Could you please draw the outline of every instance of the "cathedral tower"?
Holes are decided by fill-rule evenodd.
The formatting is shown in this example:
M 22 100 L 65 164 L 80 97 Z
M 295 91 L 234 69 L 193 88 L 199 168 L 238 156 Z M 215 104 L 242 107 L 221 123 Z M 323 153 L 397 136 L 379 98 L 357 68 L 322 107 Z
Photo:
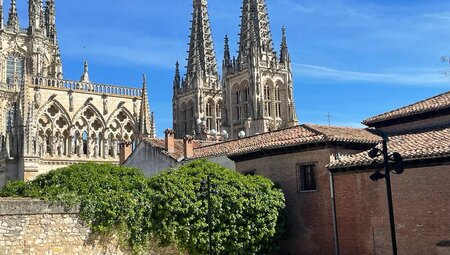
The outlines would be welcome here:
M 222 128 L 222 109 L 223 105 L 222 96 L 222 91 L 212 37 L 210 23 L 207 8 L 207 0 L 193 0 L 193 7 L 194 9 L 193 14 L 186 74 L 185 78 L 181 79 L 180 74 L 179 65 L 177 61 L 173 86 L 173 118 L 174 128 L 177 138 L 181 138 L 187 135 L 196 134 L 198 138 L 202 138 L 209 132 L 213 130 L 219 132 Z
M 274 51 L 266 4 L 264 0 L 243 0 L 241 27 L 238 57 L 231 59 L 229 50 L 228 37 L 225 38 L 225 51 L 223 65 L 223 82 L 225 89 L 225 109 L 224 128 L 228 130 L 231 138 L 237 138 L 239 132 L 245 131 L 247 135 L 262 133 L 296 125 L 298 121 L 296 114 L 292 91 L 293 87 L 291 65 L 287 44 L 285 29 L 283 31 L 280 56 Z

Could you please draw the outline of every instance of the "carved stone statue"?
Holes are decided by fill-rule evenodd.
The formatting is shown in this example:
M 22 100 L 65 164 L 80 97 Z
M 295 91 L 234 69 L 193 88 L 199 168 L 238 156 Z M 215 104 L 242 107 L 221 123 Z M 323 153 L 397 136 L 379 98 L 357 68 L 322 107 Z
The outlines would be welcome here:
M 75 153 L 75 142 L 73 134 L 72 136 L 71 134 L 69 138 L 70 142 L 70 146 L 69 155 L 67 156 L 72 157 Z
M 108 139 L 104 139 L 104 149 L 103 158 L 105 159 L 109 157 L 110 151 L 109 152 L 110 146 L 110 140 Z
M 81 157 L 83 153 L 83 140 L 81 136 L 79 136 L 77 140 L 77 153 L 78 157 Z
M 112 156 L 115 157 L 117 156 L 118 152 L 117 143 L 117 139 L 113 139 L 112 144 L 113 142 L 112 147 Z
M 60 137 L 59 141 L 58 152 L 59 157 L 62 157 L 64 153 L 64 141 L 63 137 Z
M 39 88 L 38 87 L 35 91 L 34 102 L 35 100 L 35 108 L 38 109 L 40 108 L 41 100 L 41 93 Z
M 133 109 L 134 115 L 136 118 L 139 114 L 138 105 L 138 100 L 136 99 L 134 99 L 133 104 Z
M 73 91 L 69 91 L 69 111 L 72 112 L 74 111 L 74 104 L 73 100 L 74 102 L 73 95 Z
M 108 114 L 108 98 L 105 94 L 105 96 L 103 96 L 103 112 L 105 115 Z
M 94 157 L 97 158 L 99 157 L 99 141 L 98 137 L 96 137 L 94 143 Z

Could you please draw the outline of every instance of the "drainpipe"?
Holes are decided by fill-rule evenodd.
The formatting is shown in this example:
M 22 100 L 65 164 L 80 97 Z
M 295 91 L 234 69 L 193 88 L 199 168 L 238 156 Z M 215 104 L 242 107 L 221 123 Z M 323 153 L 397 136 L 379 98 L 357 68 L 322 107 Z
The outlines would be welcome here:
M 335 255 L 339 255 L 340 254 L 339 249 L 339 239 L 338 234 L 337 217 L 336 204 L 335 197 L 334 180 L 334 176 L 332 172 L 330 170 L 330 189 L 331 197 L 332 217 L 333 225 L 334 239 L 335 251 Z

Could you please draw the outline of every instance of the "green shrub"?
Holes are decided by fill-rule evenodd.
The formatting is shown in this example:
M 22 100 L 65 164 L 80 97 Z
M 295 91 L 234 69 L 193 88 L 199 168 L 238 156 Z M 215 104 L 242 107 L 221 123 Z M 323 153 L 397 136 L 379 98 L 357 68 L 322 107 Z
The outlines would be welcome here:
M 207 255 L 208 245 L 207 200 L 200 193 L 200 183 L 210 175 L 212 183 L 217 184 L 218 194 L 212 195 L 212 216 L 214 254 L 260 254 L 271 251 L 275 248 L 283 225 L 281 213 L 285 206 L 283 193 L 268 179 L 258 176 L 245 176 L 212 163 L 204 161 L 196 161 L 177 170 L 167 170 L 150 179 L 145 178 L 141 170 L 105 164 L 79 164 L 56 170 L 40 176 L 30 182 L 11 182 L 0 190 L 0 197 L 28 197 L 60 202 L 70 206 L 79 204 L 82 219 L 89 224 L 95 233 L 106 235 L 117 235 L 125 245 L 138 254 L 147 249 L 154 249 L 154 243 L 150 240 L 157 240 L 160 244 L 167 246 L 172 244 L 191 255 Z M 162 251 L 155 254 L 167 254 Z M 167 249 L 172 253 L 173 249 Z
M 200 196 L 200 183 L 210 175 L 212 183 L 216 184 L 218 194 L 212 194 L 212 210 L 213 240 L 214 254 L 260 254 L 271 251 L 277 247 L 276 243 L 282 224 L 279 220 L 281 212 L 284 208 L 284 196 L 281 190 L 275 188 L 271 181 L 261 176 L 245 176 L 212 163 L 204 161 L 196 161 L 177 170 L 166 171 L 156 176 L 150 180 L 150 186 L 155 191 L 151 194 L 154 204 L 152 222 L 153 231 L 158 239 L 164 244 L 174 243 L 181 249 L 192 255 L 199 255 L 208 254 L 207 198 Z

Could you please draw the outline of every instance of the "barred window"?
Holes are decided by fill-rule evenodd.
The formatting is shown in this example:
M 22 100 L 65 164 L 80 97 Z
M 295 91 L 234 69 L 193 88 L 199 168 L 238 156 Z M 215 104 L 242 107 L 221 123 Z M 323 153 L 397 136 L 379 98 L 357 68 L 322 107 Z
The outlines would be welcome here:
M 298 165 L 297 168 L 297 181 L 298 191 L 301 192 L 313 191 L 317 190 L 316 178 L 315 167 L 314 165 Z

